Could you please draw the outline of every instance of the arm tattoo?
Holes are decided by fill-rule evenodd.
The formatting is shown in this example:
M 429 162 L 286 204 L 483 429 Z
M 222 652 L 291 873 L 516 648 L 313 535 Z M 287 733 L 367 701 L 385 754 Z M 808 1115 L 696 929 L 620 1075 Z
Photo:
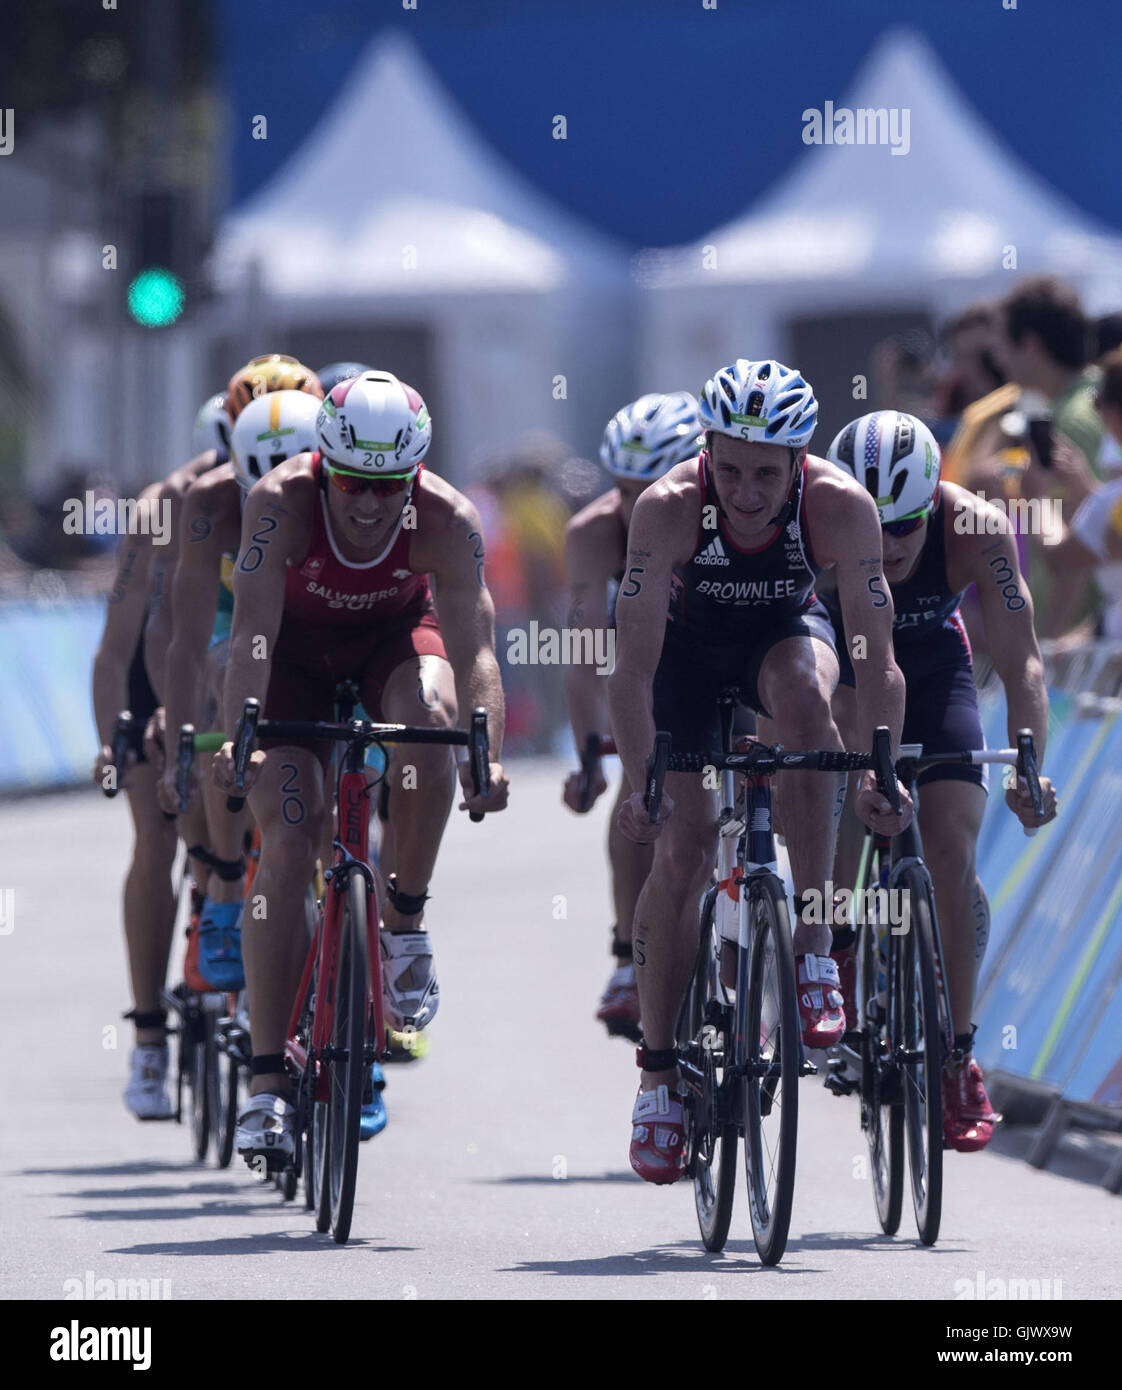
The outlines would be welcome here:
M 1004 598 L 1006 610 L 1010 612 L 1020 611 L 1026 606 L 1025 599 L 1021 596 L 1017 576 L 1005 555 L 997 555 L 988 562 L 993 574 L 993 578 Z
M 133 546 L 126 551 L 108 600 L 110 604 L 117 604 L 124 598 L 131 576 L 132 571 L 138 552 L 138 548 Z
M 624 582 L 631 587 L 626 588 L 621 587 L 619 591 L 619 598 L 631 598 L 636 596 L 641 592 L 642 583 L 639 577 L 645 573 L 643 566 L 630 566 Z
M 264 514 L 259 520 L 258 528 L 252 535 L 253 543 L 244 552 L 238 565 L 240 572 L 251 573 L 257 570 L 263 562 L 265 553 L 263 547 L 270 544 L 270 534 L 277 529 L 279 523 L 273 518 Z
M 467 538 L 469 542 L 474 540 L 476 542 L 473 553 L 473 557 L 476 561 L 476 577 L 480 586 L 484 587 L 484 541 L 481 533 L 474 530 L 469 533 Z
M 191 543 L 203 541 L 210 537 L 213 532 L 213 525 L 207 517 L 200 515 L 192 520 L 190 526 L 190 539 Z

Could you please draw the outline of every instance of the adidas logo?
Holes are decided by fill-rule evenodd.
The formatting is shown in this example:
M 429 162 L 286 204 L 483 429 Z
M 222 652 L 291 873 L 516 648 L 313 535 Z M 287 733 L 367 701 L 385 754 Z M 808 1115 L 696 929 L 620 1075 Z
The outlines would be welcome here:
M 720 537 L 716 536 L 706 549 L 694 556 L 693 563 L 697 565 L 719 565 L 726 566 L 730 564 L 730 560 L 724 552 Z

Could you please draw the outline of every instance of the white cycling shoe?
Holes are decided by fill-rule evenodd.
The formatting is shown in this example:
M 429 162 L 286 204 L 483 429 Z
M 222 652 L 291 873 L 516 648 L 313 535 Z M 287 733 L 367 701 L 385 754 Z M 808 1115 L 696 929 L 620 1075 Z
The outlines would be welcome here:
M 429 1024 L 436 1013 L 439 1001 L 439 988 L 435 972 L 431 941 L 427 930 L 393 933 L 383 929 L 380 934 L 383 963 L 384 996 L 388 1021 L 397 1030 L 421 1030 Z
M 270 1092 L 262 1092 L 251 1097 L 238 1118 L 235 1134 L 235 1148 L 255 1172 L 260 1172 L 263 1159 L 265 1171 L 272 1172 L 284 1167 L 293 1159 L 295 1146 L 295 1107 L 283 1097 Z
M 130 1053 L 130 1078 L 123 1095 L 127 1107 L 138 1120 L 166 1120 L 173 1117 L 174 1111 L 167 1089 L 169 1055 L 167 1045 L 144 1044 L 136 1046 Z

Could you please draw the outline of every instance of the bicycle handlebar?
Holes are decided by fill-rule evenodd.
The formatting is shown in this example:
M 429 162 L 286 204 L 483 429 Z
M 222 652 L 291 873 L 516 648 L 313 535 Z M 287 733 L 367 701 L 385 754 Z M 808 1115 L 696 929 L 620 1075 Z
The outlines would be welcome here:
M 488 795 L 490 790 L 489 757 L 489 737 L 486 710 L 482 707 L 476 707 L 472 714 L 469 741 L 469 760 L 473 785 L 473 790 L 476 795 Z M 472 823 L 482 821 L 484 813 L 473 811 L 469 813 Z
M 190 776 L 195 750 L 195 733 L 194 726 L 190 724 L 183 724 L 180 729 L 177 745 L 175 782 L 179 813 L 187 812 L 190 782 Z
M 601 756 L 602 736 L 597 732 L 593 731 L 588 733 L 581 756 L 580 767 L 579 798 L 579 812 L 586 813 L 590 803 L 592 778 Z
M 253 743 L 257 735 L 260 718 L 260 703 L 256 698 L 250 697 L 244 701 L 243 711 L 234 734 L 235 789 L 243 792 L 245 775 L 248 765 Z M 227 796 L 227 809 L 232 813 L 239 813 L 245 805 L 245 796 Z
M 672 763 L 670 732 L 658 731 L 655 736 L 655 744 L 646 766 L 646 777 L 644 799 L 650 823 L 657 825 L 666 773 L 670 768 Z
M 473 710 L 470 731 L 432 728 L 354 720 L 347 724 L 327 721 L 266 720 L 260 719 L 260 702 L 254 698 L 247 698 L 234 737 L 235 790 L 242 791 L 253 745 L 258 738 L 283 738 L 298 742 L 328 741 L 378 743 L 425 743 L 467 747 L 474 794 L 486 796 L 490 789 L 489 737 L 486 711 L 482 706 Z M 245 796 L 227 796 L 227 809 L 237 813 L 245 805 Z M 470 812 L 473 822 L 483 820 L 483 812 Z
M 1027 783 L 1035 815 L 1043 815 L 1043 800 L 1040 786 L 1032 730 L 1022 729 L 1017 731 L 1017 772 L 1019 777 L 1023 777 Z M 1040 827 L 1024 827 L 1026 836 L 1034 837 Z
M 131 711 L 126 709 L 119 712 L 115 719 L 111 742 L 111 762 L 115 772 L 113 783 L 110 787 L 102 786 L 103 794 L 109 798 L 115 797 L 120 788 L 120 774 L 125 764 L 129 745 L 135 724 L 135 720 Z

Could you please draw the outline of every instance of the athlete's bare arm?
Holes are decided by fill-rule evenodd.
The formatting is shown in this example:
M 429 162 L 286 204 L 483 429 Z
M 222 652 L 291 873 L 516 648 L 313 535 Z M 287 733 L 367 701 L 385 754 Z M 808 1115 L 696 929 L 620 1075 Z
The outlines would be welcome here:
M 243 512 L 238 561 L 234 570 L 234 605 L 229 656 L 224 686 L 224 727 L 232 737 L 247 698 L 256 698 L 264 706 L 270 680 L 273 651 L 283 616 L 288 562 L 302 563 L 310 541 L 317 490 L 311 468 L 311 454 L 301 454 L 267 473 L 248 494 Z M 214 773 L 219 786 L 229 789 L 233 781 L 232 743 L 227 743 L 215 758 Z M 247 788 L 252 785 L 265 754 L 257 750 L 245 782 Z
M 627 553 L 620 516 L 618 491 L 614 490 L 595 500 L 570 520 L 566 529 L 565 562 L 569 599 L 566 626 L 580 631 L 605 632 L 609 627 L 608 586 L 622 570 Z M 609 722 L 606 678 L 594 663 L 573 663 L 566 670 L 566 689 L 571 725 L 578 749 L 583 747 L 589 733 L 607 733 Z M 603 638 L 597 636 L 598 649 L 604 651 Z
M 688 562 L 696 536 L 701 503 L 695 460 L 676 467 L 642 493 L 632 512 L 625 569 L 616 604 L 616 669 L 607 681 L 613 736 L 631 787 L 643 787 L 646 761 L 654 745 L 653 680 L 662 653 L 674 565 Z M 642 828 L 648 839 L 657 827 Z
M 806 506 L 809 539 L 819 563 L 833 567 L 856 684 L 856 732 L 860 751 L 871 749 L 875 727 L 888 726 L 894 755 L 898 748 L 903 724 L 906 692 L 904 678 L 894 659 L 892 624 L 894 610 L 889 585 L 884 576 L 880 521 L 876 506 L 866 490 L 839 469 L 812 458 L 809 473 Z M 877 793 L 871 771 L 862 777 L 854 807 L 861 819 L 886 834 L 896 833 L 910 821 L 911 807 L 906 791 L 900 787 L 902 810 L 899 816 L 888 815 L 889 803 Z
M 180 511 L 183 499 L 196 481 L 214 467 L 217 461 L 217 452 L 210 448 L 171 473 L 159 486 L 158 506 L 171 513 L 167 544 L 154 548 L 150 572 L 150 598 L 145 636 L 145 660 L 147 673 L 158 700 L 163 704 L 166 697 L 166 661 L 172 635 L 173 617 L 168 599 L 179 552 Z
M 1026 582 L 1020 571 L 1015 536 L 1007 517 L 994 506 L 954 485 L 944 483 L 944 515 L 948 582 L 955 591 L 976 583 L 990 658 L 1006 692 L 1009 746 L 1015 746 L 1018 729 L 1031 728 L 1039 767 L 1043 764 L 1046 742 L 1049 704 L 1045 685 L 1043 664 L 1035 632 L 1033 602 Z M 1025 825 L 1040 825 L 1054 818 L 1056 811 L 1055 791 L 1047 778 L 1040 779 L 1046 814 L 1036 817 L 1027 789 L 1008 788 L 1006 800 Z M 973 525 L 957 533 L 952 519 L 965 508 L 975 513 Z
M 200 728 L 206 696 L 206 652 L 218 604 L 222 554 L 237 550 L 240 532 L 240 491 L 232 466 L 227 463 L 197 480 L 181 503 L 178 554 L 169 600 L 172 635 L 166 662 L 166 725 L 173 742 L 181 725 L 189 722 Z M 169 761 L 162 780 L 161 799 L 165 810 L 172 811 L 174 769 Z
M 492 793 L 486 798 L 467 798 L 471 810 L 496 811 L 507 805 L 507 788 L 500 761 L 505 722 L 505 708 L 500 669 L 494 652 L 494 607 L 484 576 L 485 551 L 481 520 L 473 504 L 440 478 L 422 474 L 427 495 L 423 526 L 410 545 L 410 568 L 431 574 L 443 641 L 453 671 L 461 727 L 468 727 L 471 711 L 481 705 L 487 710 L 492 772 Z
M 95 720 L 101 747 L 94 771 L 95 780 L 100 783 L 111 752 L 112 733 L 116 715 L 127 706 L 129 669 L 146 620 L 148 599 L 150 562 L 155 548 L 152 543 L 151 527 L 144 534 L 126 535 L 119 552 L 114 582 L 108 598 L 105 628 L 94 660 L 92 686 Z M 158 502 L 160 486 L 155 484 L 143 490 L 138 501 L 143 508 Z

